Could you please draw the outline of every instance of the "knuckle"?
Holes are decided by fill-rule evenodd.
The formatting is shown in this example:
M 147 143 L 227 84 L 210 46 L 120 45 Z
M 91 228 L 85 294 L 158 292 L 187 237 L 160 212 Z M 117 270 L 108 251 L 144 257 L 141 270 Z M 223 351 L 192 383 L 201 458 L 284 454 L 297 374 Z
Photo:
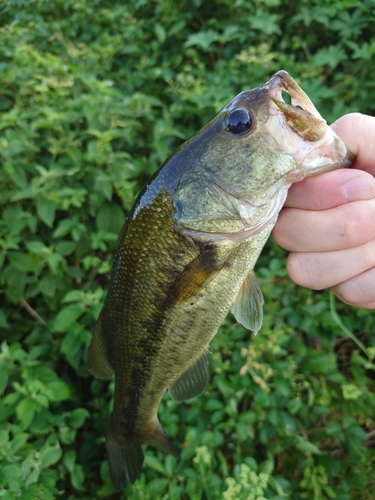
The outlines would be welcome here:
M 362 230 L 361 218 L 356 216 L 352 214 L 346 214 L 342 228 L 341 236 L 348 247 L 352 247 L 360 244 L 361 239 L 362 235 L 363 237 Z
M 375 200 L 362 200 L 345 206 L 345 211 L 340 215 L 341 223 L 339 226 L 341 229 L 339 236 L 347 247 L 355 247 L 367 243 L 375 238 L 375 223 L 374 225 Z

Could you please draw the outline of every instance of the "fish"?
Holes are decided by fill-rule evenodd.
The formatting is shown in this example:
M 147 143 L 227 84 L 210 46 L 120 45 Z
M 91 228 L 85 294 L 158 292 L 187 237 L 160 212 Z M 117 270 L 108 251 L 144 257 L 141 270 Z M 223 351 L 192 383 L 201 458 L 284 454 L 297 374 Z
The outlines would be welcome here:
M 179 457 L 179 453 L 161 426 L 157 412 L 160 401 L 167 389 L 174 400 L 181 402 L 203 394 L 208 382 L 209 344 L 229 310 L 242 325 L 256 333 L 261 327 L 263 315 L 263 296 L 254 273 L 254 266 L 275 224 L 291 184 L 312 175 L 352 165 L 354 157 L 344 143 L 327 125 L 309 98 L 286 71 L 280 70 L 263 86 L 242 92 L 231 100 L 206 126 L 174 152 L 151 178 L 138 197 L 121 230 L 113 260 L 109 289 L 95 328 L 88 355 L 88 368 L 94 376 L 104 378 L 115 377 L 114 404 L 106 436 L 106 449 L 113 486 L 118 492 L 135 481 L 141 472 L 144 459 L 143 444 L 148 444 Z M 290 95 L 291 104 L 284 101 L 283 92 Z

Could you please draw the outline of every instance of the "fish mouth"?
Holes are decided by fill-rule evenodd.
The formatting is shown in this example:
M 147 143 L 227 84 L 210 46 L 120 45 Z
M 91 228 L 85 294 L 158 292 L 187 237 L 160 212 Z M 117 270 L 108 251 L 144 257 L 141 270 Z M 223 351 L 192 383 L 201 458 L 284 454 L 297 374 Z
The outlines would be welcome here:
M 327 124 L 306 94 L 286 71 L 282 70 L 276 73 L 265 85 L 273 102 L 282 113 L 291 129 L 306 141 L 316 142 L 322 139 L 326 132 Z M 285 102 L 282 95 L 283 90 L 288 93 L 291 100 L 291 105 Z

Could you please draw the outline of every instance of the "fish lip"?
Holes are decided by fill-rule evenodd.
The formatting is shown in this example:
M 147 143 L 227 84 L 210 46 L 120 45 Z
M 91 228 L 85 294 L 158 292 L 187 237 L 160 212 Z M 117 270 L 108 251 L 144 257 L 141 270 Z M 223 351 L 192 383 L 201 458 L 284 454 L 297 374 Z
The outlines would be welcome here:
M 288 73 L 284 70 L 280 70 L 264 85 L 268 90 L 272 99 L 276 104 L 281 103 L 285 106 L 292 107 L 300 106 L 304 111 L 309 113 L 315 117 L 318 120 L 326 123 L 308 96 Z M 283 90 L 289 94 L 291 98 L 292 106 L 284 102 L 282 95 Z

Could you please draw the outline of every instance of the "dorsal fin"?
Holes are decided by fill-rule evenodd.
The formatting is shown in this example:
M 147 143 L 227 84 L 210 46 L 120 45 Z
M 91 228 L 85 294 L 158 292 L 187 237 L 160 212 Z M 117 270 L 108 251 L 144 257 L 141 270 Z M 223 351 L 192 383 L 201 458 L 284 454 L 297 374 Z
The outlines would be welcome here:
M 108 355 L 106 342 L 104 336 L 102 332 L 101 321 L 101 315 L 100 315 L 96 324 L 93 336 L 89 350 L 88 359 L 88 368 L 91 373 L 95 376 L 99 378 L 107 378 L 111 377 L 114 373 L 114 371 L 110 364 Z
M 264 302 L 263 295 L 253 271 L 250 271 L 241 287 L 235 302 L 231 310 L 237 321 L 242 324 L 246 328 L 251 330 L 256 334 L 261 327 L 263 318 L 263 306 Z

